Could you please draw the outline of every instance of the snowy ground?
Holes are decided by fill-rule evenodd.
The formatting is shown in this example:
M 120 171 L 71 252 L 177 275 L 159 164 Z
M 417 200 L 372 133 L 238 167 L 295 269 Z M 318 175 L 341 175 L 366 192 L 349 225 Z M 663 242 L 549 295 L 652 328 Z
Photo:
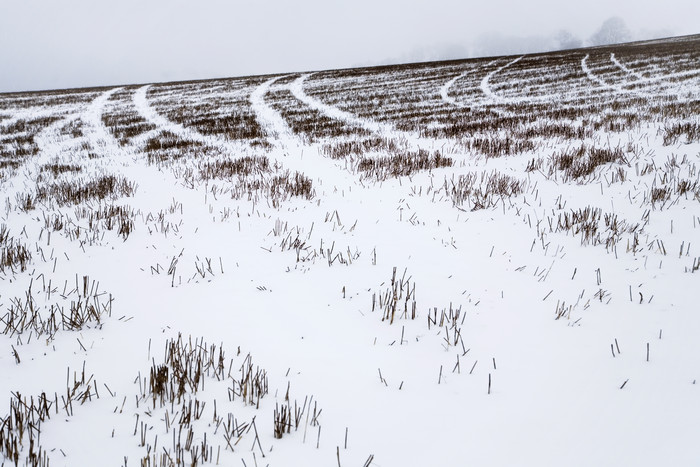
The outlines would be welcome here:
M 539 55 L 293 75 L 0 96 L 0 248 L 0 372 L 0 394 L 9 402 L 0 413 L 0 462 L 5 465 L 239 465 L 251 466 L 568 465 L 696 465 L 700 458 L 700 384 L 700 323 L 696 290 L 700 273 L 700 37 Z

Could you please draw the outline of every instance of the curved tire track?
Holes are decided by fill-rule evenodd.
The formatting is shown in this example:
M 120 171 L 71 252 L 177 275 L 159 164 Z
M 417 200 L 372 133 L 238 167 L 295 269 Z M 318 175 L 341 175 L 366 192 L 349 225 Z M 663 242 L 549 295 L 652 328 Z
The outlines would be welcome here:
M 463 73 L 451 79 L 444 84 L 440 89 L 440 93 L 442 100 L 448 104 L 453 105 L 459 107 L 471 107 L 465 103 L 457 101 L 456 99 L 449 96 L 449 92 L 450 88 L 454 86 L 456 82 L 464 78 L 475 71 L 471 70 Z M 492 60 L 484 66 L 489 67 L 494 64 L 497 60 Z
M 147 85 L 139 88 L 133 95 L 133 101 L 137 111 L 149 122 L 153 124 L 157 127 L 153 132 L 167 131 L 187 139 L 214 147 L 226 150 L 232 149 L 228 141 L 211 136 L 202 134 L 177 123 L 173 122 L 159 114 L 149 103 L 147 97 L 147 92 L 151 85 Z
M 297 171 L 311 177 L 324 180 L 335 178 L 333 174 L 339 170 L 335 166 L 331 169 L 327 160 L 315 151 L 309 151 L 305 153 L 299 142 L 291 136 L 291 131 L 281 116 L 270 106 L 265 101 L 265 96 L 273 83 L 282 77 L 275 77 L 259 85 L 251 94 L 249 98 L 253 110 L 260 125 L 272 136 L 267 139 L 275 148 L 264 153 L 273 165 L 293 171 Z M 232 157 L 237 157 L 256 150 L 244 144 L 212 135 L 206 135 L 180 124 L 171 121 L 157 112 L 148 102 L 147 94 L 150 84 L 138 89 L 134 95 L 133 100 L 137 111 L 148 121 L 157 126 L 157 130 L 171 132 L 181 137 L 213 147 Z
M 290 89 L 294 97 L 308 106 L 331 118 L 342 121 L 351 125 L 357 126 L 374 133 L 387 135 L 388 134 L 405 133 L 399 131 L 392 125 L 372 120 L 359 117 L 351 113 L 325 103 L 307 94 L 303 89 L 303 82 L 312 74 L 308 73 L 301 76 L 290 85 Z
M 250 95 L 249 99 L 259 125 L 274 137 L 268 138 L 275 148 L 267 156 L 274 158 L 277 162 L 291 170 L 294 170 L 316 179 L 338 185 L 349 184 L 355 184 L 354 179 L 347 178 L 347 172 L 340 168 L 336 163 L 321 155 L 320 151 L 317 147 L 305 145 L 299 138 L 295 137 L 292 130 L 279 112 L 266 102 L 265 97 L 273 84 L 284 76 L 268 79 L 256 88 Z
M 499 96 L 493 92 L 489 83 L 490 79 L 498 73 L 509 67 L 514 64 L 521 60 L 524 56 L 520 56 L 504 65 L 490 72 L 483 78 L 481 82 L 480 87 L 483 93 L 490 99 L 495 102 L 499 103 L 503 103 L 508 100 Z
M 359 117 L 351 113 L 325 103 L 309 95 L 304 91 L 303 86 L 304 81 L 313 74 L 309 73 L 301 76 L 290 85 L 290 89 L 294 97 L 313 109 L 318 111 L 328 117 L 341 121 L 350 125 L 358 126 L 383 138 L 399 140 L 403 144 L 410 149 L 423 149 L 431 151 L 435 149 L 436 145 L 440 143 L 440 140 L 423 137 L 416 132 L 404 131 L 398 129 L 393 125 L 369 119 Z
M 651 84 L 665 81 L 664 85 L 673 90 L 672 92 L 682 101 L 687 97 L 683 91 L 685 86 L 681 84 L 670 81 L 675 78 L 683 78 L 696 76 L 700 76 L 700 70 L 696 70 L 674 73 L 662 74 L 655 76 L 645 76 L 638 72 L 631 69 L 617 59 L 614 53 L 611 52 L 610 59 L 613 64 L 628 75 L 633 76 L 635 80 L 628 84 Z M 652 98 L 655 94 L 644 91 L 638 91 L 639 94 Z M 689 87 L 695 90 L 697 95 L 698 85 Z
M 105 152 L 104 156 L 112 156 L 116 155 L 120 156 L 133 155 L 133 151 L 129 151 L 126 147 L 122 147 L 106 126 L 102 120 L 102 116 L 106 103 L 113 94 L 123 89 L 121 87 L 106 91 L 91 102 L 88 107 L 83 117 L 83 120 L 87 127 L 92 131 L 93 137 L 89 138 L 91 144 L 95 149 L 99 149 Z
M 616 58 L 614 53 L 610 53 L 610 60 L 614 65 L 627 74 L 634 77 L 638 80 L 644 81 L 645 77 L 639 73 L 629 68 L 622 63 Z
M 273 84 L 285 76 L 280 76 L 268 80 L 261 84 L 250 94 L 249 99 L 252 108 L 259 124 L 264 129 L 274 138 L 271 142 L 284 145 L 293 139 L 293 132 L 282 116 L 271 106 L 265 101 L 265 96 L 268 92 Z

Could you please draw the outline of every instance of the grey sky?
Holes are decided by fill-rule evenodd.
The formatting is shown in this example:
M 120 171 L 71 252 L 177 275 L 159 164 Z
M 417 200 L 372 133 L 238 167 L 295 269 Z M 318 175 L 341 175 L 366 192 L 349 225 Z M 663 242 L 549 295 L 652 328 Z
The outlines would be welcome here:
M 620 16 L 636 36 L 662 31 L 676 35 L 699 33 L 700 3 L 696 0 L 588 0 L 573 3 L 561 0 L 484 0 L 480 2 L 449 0 L 297 0 L 293 1 L 271 0 L 123 0 L 119 2 L 105 2 L 97 0 L 0 0 L 0 92 L 206 78 L 357 66 L 392 62 L 464 57 L 480 53 L 500 53 L 484 47 L 487 43 L 510 44 L 543 44 L 559 30 L 566 29 L 584 41 L 610 16 Z

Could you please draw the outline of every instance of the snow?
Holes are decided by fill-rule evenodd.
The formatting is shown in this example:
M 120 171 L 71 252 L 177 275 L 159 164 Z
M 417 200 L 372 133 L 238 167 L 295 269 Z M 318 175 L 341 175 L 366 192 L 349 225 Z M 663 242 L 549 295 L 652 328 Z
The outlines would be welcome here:
M 328 117 L 350 123 L 383 137 L 398 137 L 407 147 L 436 147 L 455 159 L 455 165 L 382 180 L 367 179 L 350 161 L 332 160 L 321 153 L 325 140 L 310 143 L 295 134 L 265 98 L 282 77 L 273 77 L 252 89 L 248 102 L 271 145 L 260 149 L 221 134 L 203 134 L 160 113 L 149 99 L 149 86 L 140 87 L 130 98 L 141 118 L 162 130 L 216 150 L 158 165 L 146 162 L 144 134 L 121 146 L 101 117 L 108 102 L 126 88 L 109 89 L 88 102 L 21 108 L 4 96 L 10 119 L 0 121 L 0 131 L 20 119 L 59 114 L 61 119 L 37 132 L 38 154 L 0 180 L 4 202 L 0 222 L 33 252 L 29 269 L 0 273 L 0 316 L 30 292 L 43 314 L 53 303 L 66 307 L 80 295 L 84 275 L 94 281 L 103 305 L 112 297 L 111 313 L 77 331 L 58 330 L 53 339 L 31 333 L 0 335 L 0 394 L 9 401 L 14 391 L 35 399 L 43 392 L 59 400 L 59 411 L 40 424 L 40 443 L 53 465 L 137 464 L 145 457 L 171 452 L 182 402 L 156 407 L 144 388 L 152 366 L 163 364 L 166 341 L 181 338 L 224 348 L 227 373 L 238 379 L 247 354 L 267 374 L 269 390 L 257 408 L 230 397 L 231 378 L 204 377 L 204 388 L 184 397 L 206 403 L 203 417 L 191 424 L 195 446 L 207 441 L 220 465 L 389 466 L 424 465 L 695 465 L 700 457 L 699 434 L 700 321 L 694 292 L 699 272 L 690 272 L 696 258 L 700 211 L 697 194 L 676 195 L 661 206 L 646 199 L 652 188 L 661 187 L 671 157 L 677 157 L 672 176 L 698 182 L 699 141 L 662 145 L 664 121 L 651 119 L 620 134 L 601 130 L 587 141 L 545 140 L 534 152 L 498 159 L 464 151 L 455 139 L 433 139 L 352 113 L 306 92 L 314 75 L 303 75 L 286 84 L 296 99 Z M 56 180 L 84 180 L 99 174 L 121 175 L 138 186 L 134 195 L 101 202 L 134 208 L 134 230 L 126 240 L 105 228 L 90 242 L 85 219 L 78 219 L 74 206 L 55 206 L 49 201 L 28 212 L 20 210 L 15 195 L 35 189 L 42 165 L 54 162 L 78 164 L 83 171 Z M 232 197 L 236 179 L 199 180 L 182 175 L 209 161 L 266 154 L 275 173 L 301 171 L 313 181 L 314 198 L 289 197 L 276 205 L 262 195 Z M 601 166 L 588 178 L 567 181 L 560 173 L 525 172 L 528 160 L 581 144 L 623 146 L 629 163 Z M 582 244 L 581 236 L 555 227 L 561 214 L 593 205 L 641 228 L 639 249 L 631 251 L 632 233 L 624 233 L 615 246 Z M 495 170 L 526 182 L 525 192 L 480 210 L 454 205 L 444 183 L 461 175 L 491 173 Z M 273 435 L 273 411 L 289 391 L 290 407 L 313 399 L 322 411 L 315 424 L 307 406 L 299 427 L 277 440 Z M 404 290 L 392 325 L 372 301 L 390 290 L 393 272 L 413 288 L 417 317 L 403 317 Z M 433 82 L 435 98 L 454 112 L 464 101 L 455 94 L 467 74 L 450 69 L 445 80 Z M 75 401 L 69 417 L 60 400 L 83 370 L 95 380 L 89 401 Z M 48 233 L 43 217 L 60 212 L 84 230 L 72 241 L 65 231 Z M 214 403 L 218 416 L 252 424 L 231 449 L 214 414 Z M 493 106 L 511 101 L 496 94 L 490 80 L 523 56 L 483 75 L 479 86 Z M 572 52 L 593 83 L 579 93 L 596 92 L 595 83 L 618 93 L 623 85 L 600 77 Z M 680 85 L 697 100 L 700 89 L 692 69 Z M 340 77 L 327 89 L 340 100 L 352 97 Z M 83 137 L 72 137 L 61 130 L 69 122 L 83 122 Z M 460 311 L 454 326 L 439 324 L 441 312 Z M 628 74 L 636 73 L 609 54 L 603 55 Z M 192 92 L 206 95 L 207 84 L 191 84 Z M 25 432 L 20 465 L 30 450 Z M 659 89 L 681 99 L 673 88 L 659 84 Z M 623 181 L 613 178 L 619 166 L 627 173 Z M 387 72 L 387 81 L 401 82 L 397 72 Z M 236 114 L 238 108 L 221 108 L 222 115 Z M 183 443 L 190 425 L 181 425 Z M 641 173 L 651 163 L 655 173 Z M 182 461 L 190 466 L 191 450 Z M 224 84 L 210 92 L 226 92 Z

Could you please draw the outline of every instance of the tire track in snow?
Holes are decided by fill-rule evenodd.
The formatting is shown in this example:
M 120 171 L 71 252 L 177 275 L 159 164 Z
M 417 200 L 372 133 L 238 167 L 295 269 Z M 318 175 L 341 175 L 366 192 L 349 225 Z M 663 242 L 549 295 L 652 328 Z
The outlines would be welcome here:
M 286 76 L 279 76 L 268 80 L 259 85 L 249 96 L 250 103 L 259 125 L 270 135 L 268 139 L 276 149 L 267 154 L 288 169 L 294 170 L 321 181 L 325 181 L 329 184 L 342 185 L 351 185 L 356 182 L 346 171 L 335 162 L 323 156 L 317 147 L 305 145 L 301 140 L 294 135 L 290 127 L 279 112 L 266 102 L 265 96 L 276 81 Z M 283 89 L 290 86 L 286 85 Z
M 76 151 L 75 147 L 84 139 L 88 141 L 93 148 L 105 148 L 111 146 L 113 141 L 116 145 L 115 140 L 105 127 L 101 119 L 101 110 L 108 99 L 122 88 L 115 88 L 104 92 L 88 103 L 82 105 L 69 114 L 47 126 L 36 135 L 35 139 L 39 152 L 37 157 L 32 158 L 32 162 L 41 165 L 66 154 L 72 157 Z M 83 122 L 84 136 L 78 138 L 59 132 L 63 127 L 79 120 Z
M 359 127 L 371 132 L 384 135 L 403 133 L 409 133 L 397 130 L 394 126 L 373 120 L 362 118 L 355 115 L 349 112 L 342 110 L 337 107 L 326 104 L 319 100 L 307 94 L 303 89 L 303 82 L 312 74 L 308 73 L 301 76 L 290 85 L 290 89 L 294 97 L 308 106 L 331 118 Z M 415 137 L 415 135 L 410 136 Z
M 489 83 L 490 79 L 498 73 L 509 67 L 514 64 L 521 60 L 524 56 L 521 56 L 490 72 L 482 79 L 480 87 L 483 93 L 490 99 L 495 102 L 501 103 L 506 101 L 506 99 L 499 96 L 493 92 Z
M 465 72 L 447 81 L 441 88 L 440 93 L 441 97 L 444 102 L 453 105 L 460 107 L 466 107 L 465 103 L 458 102 L 456 99 L 449 96 L 449 91 L 452 86 L 459 80 L 467 76 L 470 72 Z
M 587 62 L 589 58 L 589 54 L 586 54 L 584 58 L 581 61 L 581 66 L 582 70 L 589 79 L 597 84 L 602 87 L 605 88 L 616 90 L 616 87 L 608 83 L 601 78 L 595 75 L 591 69 L 588 66 Z
M 139 88 L 133 95 L 133 101 L 136 111 L 148 122 L 156 126 L 156 129 L 150 131 L 142 135 L 134 140 L 134 144 L 145 144 L 146 140 L 157 135 L 162 132 L 166 131 L 174 134 L 184 139 L 200 143 L 235 157 L 249 153 L 251 149 L 248 145 L 221 137 L 203 134 L 193 129 L 172 121 L 160 114 L 150 103 L 147 97 L 147 93 L 151 85 L 146 85 Z
M 415 150 L 420 149 L 432 151 L 439 144 L 444 142 L 440 140 L 424 137 L 415 132 L 400 130 L 393 125 L 373 120 L 360 117 L 331 105 L 329 105 L 307 94 L 303 88 L 303 83 L 313 73 L 309 73 L 301 76 L 290 85 L 290 89 L 294 97 L 311 108 L 318 111 L 326 116 L 343 122 L 350 125 L 357 126 L 386 139 L 397 139 L 408 148 Z
M 268 141 L 276 148 L 271 151 L 263 152 L 271 164 L 292 171 L 296 171 L 317 179 L 334 179 L 333 172 L 340 170 L 334 167 L 331 171 L 328 161 L 314 151 L 303 151 L 298 142 L 293 139 L 291 131 L 281 116 L 265 102 L 264 97 L 273 83 L 283 77 L 275 77 L 258 86 L 249 96 L 249 101 L 259 123 L 268 133 Z M 160 114 L 148 101 L 147 94 L 150 84 L 140 88 L 134 93 L 133 100 L 137 111 L 149 122 L 157 126 L 156 132 L 167 131 L 189 140 L 201 143 L 216 149 L 232 157 L 238 157 L 259 151 L 243 143 L 233 141 L 213 135 L 206 135 L 180 124 L 173 122 Z
M 102 114 L 107 102 L 113 94 L 123 89 L 121 87 L 106 91 L 91 102 L 83 116 L 83 122 L 92 131 L 92 137 L 87 137 L 91 145 L 96 149 L 100 149 L 105 152 L 104 156 L 120 156 L 133 155 L 134 153 L 121 146 L 106 126 L 102 120 Z
M 398 229 L 396 235 L 410 236 L 415 234 L 416 230 L 405 231 L 401 223 L 382 223 L 396 214 L 396 208 L 410 196 L 409 185 L 401 185 L 401 180 L 387 181 L 391 189 L 383 189 L 382 182 L 364 184 L 361 177 L 342 162 L 336 161 L 321 154 L 318 143 L 307 144 L 300 138 L 296 136 L 280 113 L 265 101 L 265 96 L 276 81 L 285 77 L 276 77 L 263 83 L 250 94 L 250 102 L 260 125 L 267 131 L 278 135 L 278 139 L 271 141 L 277 148 L 298 156 L 303 155 L 303 160 L 310 163 L 314 168 L 313 173 L 319 178 L 324 191 L 322 197 L 316 184 L 316 189 L 319 200 L 318 206 L 332 206 L 336 209 L 338 199 L 345 203 L 345 193 L 352 193 L 353 205 L 373 206 L 372 209 L 364 209 L 354 212 L 355 224 L 363 226 L 372 237 L 375 228 L 384 233 L 387 226 Z M 394 129 L 393 126 L 358 117 L 350 113 L 324 103 L 306 94 L 303 89 L 303 83 L 312 73 L 301 76 L 291 83 L 283 85 L 278 89 L 289 89 L 294 97 L 304 104 L 328 117 L 375 132 L 378 136 L 399 137 L 408 133 Z M 435 141 L 411 135 L 414 139 L 401 141 L 408 146 L 419 147 L 420 143 L 434 144 Z M 309 175 L 309 165 L 302 165 L 299 171 Z M 377 207 L 376 199 L 381 199 L 382 203 Z
M 630 82 L 617 83 L 613 84 L 608 82 L 596 74 L 588 65 L 589 54 L 586 54 L 581 61 L 581 67 L 588 79 L 596 83 L 601 87 L 607 89 L 623 94 L 632 94 L 647 98 L 655 97 L 656 94 L 638 90 L 626 89 L 622 87 Z M 630 84 L 637 84 L 648 79 L 644 79 Z M 611 54 L 611 61 L 612 59 L 614 54 Z
M 457 101 L 456 99 L 449 96 L 449 91 L 451 87 L 455 85 L 456 82 L 464 78 L 470 74 L 474 72 L 474 70 L 470 70 L 463 73 L 453 78 L 448 81 L 441 87 L 440 92 L 441 97 L 443 101 L 451 105 L 454 105 L 460 107 L 471 107 L 465 103 Z M 485 67 L 489 67 L 494 64 L 497 60 L 494 60 L 485 65 Z
M 443 101 L 447 104 L 462 108 L 482 107 L 486 104 L 477 102 L 470 104 L 457 101 L 456 99 L 449 96 L 449 90 L 456 82 L 470 74 L 473 71 L 468 71 L 450 80 L 443 85 L 440 90 L 440 94 Z M 497 96 L 500 104 L 507 104 L 528 103 L 532 102 L 545 101 L 549 99 L 548 97 L 536 97 L 506 98 Z M 514 116 L 515 114 L 501 108 L 494 107 L 489 110 L 501 116 Z M 494 60 L 483 66 L 486 68 L 491 66 L 498 60 Z M 521 57 L 510 63 L 514 63 L 522 57 Z M 480 86 L 483 86 L 483 78 L 481 84 Z
M 147 93 L 151 85 L 145 85 L 138 89 L 133 96 L 133 102 L 138 113 L 147 121 L 156 126 L 156 129 L 152 130 L 134 139 L 134 144 L 144 144 L 147 139 L 157 135 L 164 131 L 172 133 L 182 138 L 209 146 L 227 153 L 233 154 L 242 152 L 247 150 L 246 145 L 217 136 L 203 134 L 195 130 L 178 123 L 172 121 L 160 114 L 149 102 L 147 97 Z
M 616 58 L 614 53 L 610 53 L 610 60 L 614 65 L 627 74 L 633 76 L 638 80 L 645 80 L 644 76 L 637 72 L 632 70 L 626 66 L 622 63 Z
M 449 96 L 449 90 L 456 82 L 470 74 L 470 70 L 446 82 L 441 88 L 440 93 L 443 101 L 451 105 L 464 108 L 478 107 L 484 105 L 479 103 L 469 104 L 461 102 Z M 525 104 L 545 102 L 550 102 L 555 97 L 552 95 L 541 95 L 537 96 L 532 96 L 510 97 L 497 96 L 501 104 Z M 504 116 L 512 116 L 516 114 L 499 108 L 491 108 L 492 111 Z M 486 68 L 492 65 L 498 60 L 494 60 L 485 65 Z M 521 57 L 510 63 L 514 63 L 523 57 Z
M 37 135 L 36 140 L 37 145 L 40 149 L 41 160 L 49 161 L 56 157 L 61 157 L 64 153 L 72 151 L 82 138 L 87 140 L 92 148 L 108 151 L 106 155 L 115 155 L 124 156 L 128 152 L 120 146 L 114 137 L 105 126 L 102 120 L 102 111 L 106 103 L 112 95 L 124 88 L 114 88 L 104 92 L 85 105 L 58 121 L 52 124 Z M 78 120 L 83 123 L 84 135 L 78 138 L 72 136 L 59 134 L 59 130 L 65 126 Z
M 610 83 L 594 73 L 587 64 L 590 55 L 587 53 L 581 61 L 581 67 L 588 79 L 594 82 L 604 89 L 608 89 L 623 94 L 633 94 L 642 97 L 651 97 L 654 95 L 637 90 L 623 89 L 624 83 L 620 84 L 616 84 Z
M 208 219 L 210 214 L 207 204 L 200 201 L 196 196 L 192 196 L 191 188 L 186 188 L 171 175 L 162 175 L 157 168 L 145 162 L 142 149 L 133 144 L 122 145 L 103 122 L 102 115 L 111 96 L 124 88 L 115 88 L 104 93 L 92 101 L 83 116 L 83 120 L 86 127 L 85 136 L 93 148 L 101 153 L 102 157 L 96 160 L 112 172 L 118 172 L 137 184 L 140 192 L 136 195 L 147 197 L 141 199 L 139 206 L 144 209 L 156 210 L 161 209 L 166 200 L 177 199 L 194 219 Z
M 650 84 L 664 82 L 663 84 L 672 90 L 680 100 L 684 100 L 683 91 L 685 86 L 681 84 L 670 81 L 675 78 L 680 78 L 691 77 L 700 75 L 700 70 L 695 70 L 676 73 L 663 74 L 647 77 L 631 69 L 625 65 L 616 58 L 614 53 L 611 53 L 610 58 L 611 62 L 617 67 L 629 75 L 636 79 L 628 84 Z M 656 94 L 644 91 L 637 91 L 638 94 L 648 97 L 652 97 Z M 697 86 L 691 86 L 690 89 L 697 91 Z M 636 91 L 627 91 L 631 93 Z
M 156 126 L 156 130 L 150 130 L 155 134 L 163 131 L 167 131 L 189 140 L 225 150 L 232 149 L 230 142 L 209 135 L 205 135 L 174 122 L 159 114 L 149 103 L 147 97 L 147 92 L 151 85 L 146 85 L 139 88 L 133 95 L 133 101 L 137 111 L 143 117 L 149 122 Z
M 610 60 L 614 65 L 628 76 L 633 77 L 633 80 L 627 80 L 623 79 L 621 83 L 616 85 L 612 85 L 613 88 L 622 93 L 635 94 L 644 97 L 650 98 L 654 96 L 654 94 L 642 90 L 634 89 L 625 89 L 625 86 L 629 86 L 638 85 L 644 83 L 649 83 L 650 81 L 642 75 L 630 69 L 623 64 L 616 58 L 614 53 L 610 53 Z M 657 81 L 661 81 L 663 78 L 659 77 Z M 593 71 L 589 67 L 589 71 Z
M 250 94 L 249 99 L 259 125 L 267 131 L 273 138 L 273 142 L 284 146 L 293 140 L 293 133 L 291 129 L 279 112 L 265 102 L 265 96 L 268 92 L 273 84 L 285 76 L 279 76 L 266 81 L 261 84 Z
M 116 141 L 106 130 L 102 131 L 101 110 L 105 103 L 113 93 L 119 90 L 118 88 L 104 92 L 90 102 L 82 105 L 63 117 L 47 126 L 37 133 L 34 140 L 39 152 L 26 162 L 36 169 L 36 175 L 38 175 L 41 167 L 56 160 L 60 163 L 76 163 L 76 156 L 84 150 L 80 147 L 86 139 L 92 148 L 104 150 L 112 146 L 111 139 L 117 145 Z M 61 128 L 72 123 L 80 119 L 83 123 L 84 136 L 78 138 L 61 133 Z M 22 171 L 21 180 L 24 180 L 24 185 L 32 185 L 36 182 L 31 178 L 33 170 L 28 171 Z M 43 116 L 44 112 L 38 113 Z M 83 164 L 87 163 L 83 160 Z
M 699 73 L 695 71 L 651 77 L 643 77 L 633 82 L 626 82 L 613 84 L 606 81 L 591 70 L 587 62 L 590 56 L 587 54 L 581 61 L 581 68 L 589 79 L 603 88 L 611 90 L 622 94 L 635 95 L 646 98 L 654 98 L 662 95 L 675 94 L 679 101 L 683 101 L 687 99 L 692 99 L 692 91 L 690 96 L 683 96 L 684 85 L 670 83 L 669 79 L 674 77 L 691 76 Z M 664 93 L 642 90 L 630 89 L 626 89 L 622 86 L 636 84 L 649 84 L 656 83 L 665 81 L 668 88 L 675 89 L 675 92 Z M 611 53 L 611 62 L 614 57 Z M 630 73 L 635 73 L 630 70 Z
M 163 131 L 167 131 L 186 139 L 210 146 L 232 154 L 238 152 L 247 147 L 247 145 L 213 135 L 202 134 L 196 130 L 170 120 L 159 113 L 148 101 L 147 93 L 151 85 L 147 85 L 140 88 L 134 93 L 133 100 L 137 111 L 149 122 L 158 127 L 150 132 L 156 134 Z M 268 141 L 273 144 L 283 142 L 288 142 L 291 138 L 292 131 L 281 116 L 265 102 L 264 97 L 273 83 L 284 76 L 279 76 L 266 81 L 254 90 L 249 97 L 249 101 L 259 123 L 269 134 Z
M 655 76 L 645 76 L 638 72 L 631 69 L 618 60 L 614 55 L 614 53 L 611 53 L 611 61 L 619 68 L 627 73 L 636 77 L 640 82 L 649 83 L 660 81 L 665 81 L 676 78 L 696 77 L 700 76 L 700 69 L 678 72 L 662 74 Z

